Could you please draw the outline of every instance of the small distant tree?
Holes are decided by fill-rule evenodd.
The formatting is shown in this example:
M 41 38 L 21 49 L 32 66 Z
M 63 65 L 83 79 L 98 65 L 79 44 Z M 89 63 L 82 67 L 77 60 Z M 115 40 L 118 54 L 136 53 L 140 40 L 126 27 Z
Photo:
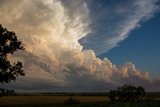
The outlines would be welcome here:
M 23 70 L 22 67 L 23 67 L 22 62 L 19 62 L 19 61 L 12 64 L 10 62 L 7 57 L 9 53 L 13 55 L 15 51 L 22 50 L 24 50 L 24 46 L 23 48 L 21 41 L 18 40 L 17 37 L 13 31 L 9 31 L 5 28 L 2 27 L 2 25 L 0 25 L 0 82 L 1 84 L 6 83 L 10 83 L 11 81 L 15 81 L 16 79 L 19 75 L 23 76 L 25 75 Z M 3 91 L 2 89 L 1 93 Z
M 142 87 L 141 86 L 137 87 L 136 87 L 132 85 L 124 84 L 126 85 L 124 85 L 120 87 L 119 86 L 117 90 L 111 90 L 109 93 L 109 97 L 111 101 L 139 101 L 143 99 L 141 99 L 144 94 L 145 96 L 145 89 Z

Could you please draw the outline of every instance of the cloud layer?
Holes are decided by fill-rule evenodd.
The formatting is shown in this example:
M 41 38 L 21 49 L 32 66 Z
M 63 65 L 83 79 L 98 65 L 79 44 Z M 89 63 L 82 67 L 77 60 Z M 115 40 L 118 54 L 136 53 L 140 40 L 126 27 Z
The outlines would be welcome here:
M 21 77 L 14 83 L 7 85 L 2 85 L 5 87 L 9 87 L 21 91 L 58 91 L 106 91 L 125 83 L 131 83 L 137 85 L 142 85 L 149 90 L 155 91 L 160 89 L 159 80 L 152 80 L 147 72 L 138 70 L 131 62 L 129 62 L 120 67 L 118 67 L 110 62 L 107 58 L 101 59 L 97 58 L 95 52 L 98 54 L 103 52 L 115 46 L 120 41 L 126 38 L 129 32 L 138 26 L 139 22 L 150 18 L 156 10 L 156 5 L 154 0 L 146 0 L 131 2 L 129 6 L 126 7 L 120 4 L 116 6 L 113 12 L 108 9 L 103 9 L 104 12 L 98 13 L 97 11 L 98 16 L 93 12 L 92 8 L 99 8 L 92 6 L 92 1 L 86 2 L 83 0 L 74 1 L 76 0 L 22 0 L 24 1 L 16 0 L 12 1 L 8 0 L 0 0 L 0 23 L 5 27 L 16 32 L 17 35 L 24 44 L 26 49 L 25 51 L 18 52 L 13 56 L 8 56 L 13 62 L 19 60 L 23 62 L 26 75 L 25 77 Z M 113 21 L 116 16 L 123 20 L 111 24 L 109 20 Z M 111 12 L 116 14 L 112 16 L 108 16 Z M 132 13 L 132 9 L 137 9 L 137 11 Z M 112 28 L 114 32 L 109 32 Z M 149 5 L 149 9 L 145 7 Z M 125 10 L 129 8 L 129 12 Z M 83 48 L 87 49 L 89 50 L 83 50 Z
M 90 12 L 91 22 L 92 20 L 91 29 L 93 31 L 79 41 L 84 47 L 84 49 L 91 49 L 95 51 L 97 55 L 98 54 L 101 54 L 118 45 L 119 42 L 127 38 L 129 33 L 136 28 L 140 26 L 141 23 L 145 21 L 150 19 L 154 14 L 158 9 L 159 11 L 159 5 L 157 4 L 158 0 L 128 0 L 124 2 L 125 1 L 119 1 L 114 2 L 111 0 L 105 1 L 107 0 L 101 0 L 100 2 L 96 0 L 89 0 L 88 3 L 90 10 Z M 108 5 L 106 7 L 106 4 L 110 4 Z

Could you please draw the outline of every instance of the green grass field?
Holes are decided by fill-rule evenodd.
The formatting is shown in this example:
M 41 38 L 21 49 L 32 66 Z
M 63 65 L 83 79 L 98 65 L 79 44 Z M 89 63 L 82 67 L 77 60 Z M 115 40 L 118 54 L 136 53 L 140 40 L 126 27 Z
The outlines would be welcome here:
M 65 101 L 70 98 L 70 96 L 62 95 L 26 95 L 10 96 L 6 96 L 0 97 L 0 107 L 160 107 L 160 96 L 156 94 L 150 94 L 147 96 L 151 98 L 149 99 L 157 99 L 159 100 L 144 102 L 110 102 L 109 98 L 106 96 L 79 96 L 73 95 L 72 98 L 77 100 L 81 102 L 78 104 L 68 105 L 64 104 Z

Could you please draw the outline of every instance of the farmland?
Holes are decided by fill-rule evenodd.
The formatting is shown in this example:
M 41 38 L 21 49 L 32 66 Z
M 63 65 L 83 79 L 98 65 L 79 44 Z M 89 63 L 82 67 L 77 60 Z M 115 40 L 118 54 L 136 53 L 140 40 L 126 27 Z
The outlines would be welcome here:
M 6 96 L 0 97 L 0 107 L 29 107 L 27 106 L 34 107 L 106 107 L 104 106 L 111 107 L 125 107 L 123 106 L 130 107 L 159 107 L 160 105 L 160 94 L 158 93 L 148 93 L 147 96 L 150 101 L 144 102 L 110 102 L 109 98 L 105 95 L 106 96 L 102 95 L 98 96 L 99 95 L 60 95 L 50 94 L 42 95 L 44 94 L 36 95 L 22 95 L 10 96 Z M 79 104 L 67 105 L 63 103 L 67 100 L 67 99 L 72 98 L 77 100 L 78 102 L 79 100 Z
M 50 103 L 57 104 L 61 104 L 70 97 L 68 96 L 4 96 L 6 97 L 2 97 L 0 100 L 0 104 L 6 105 L 7 103 L 7 105 L 10 104 L 52 104 Z M 80 100 L 81 103 L 85 103 L 100 102 L 104 102 L 108 101 L 107 97 L 101 96 L 94 97 L 92 96 L 75 96 L 72 98 L 79 100 Z

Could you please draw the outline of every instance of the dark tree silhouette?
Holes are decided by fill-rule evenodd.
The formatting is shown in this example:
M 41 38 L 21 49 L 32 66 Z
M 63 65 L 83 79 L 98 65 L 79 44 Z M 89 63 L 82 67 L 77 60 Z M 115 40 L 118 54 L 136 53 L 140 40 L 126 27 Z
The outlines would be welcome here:
M 145 95 L 145 89 L 142 87 L 141 86 L 137 87 L 136 87 L 132 85 L 124 84 L 126 85 L 124 85 L 120 87 L 116 90 L 111 90 L 109 93 L 109 97 L 111 101 L 141 101 L 142 100 L 142 96 Z
M 23 46 L 22 45 L 21 41 L 18 40 L 17 37 L 13 31 L 9 31 L 5 28 L 2 27 L 2 25 L 0 25 L 0 82 L 1 84 L 5 83 L 9 83 L 16 80 L 16 79 L 19 75 L 23 76 L 25 75 L 23 70 L 22 67 L 23 67 L 22 63 L 18 61 L 13 64 L 11 64 L 7 57 L 8 54 L 12 54 L 12 56 L 14 52 L 20 50 L 24 50 Z

